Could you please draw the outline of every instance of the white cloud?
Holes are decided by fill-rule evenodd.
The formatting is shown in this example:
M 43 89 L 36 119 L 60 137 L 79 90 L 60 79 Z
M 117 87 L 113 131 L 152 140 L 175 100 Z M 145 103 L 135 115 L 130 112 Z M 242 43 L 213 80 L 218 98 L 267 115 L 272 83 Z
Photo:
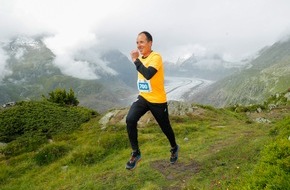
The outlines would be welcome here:
M 84 49 L 88 49 L 93 47 L 96 43 L 96 38 L 94 34 L 83 31 L 81 35 L 76 34 L 80 31 L 73 31 L 70 33 L 61 33 L 54 36 L 48 37 L 44 39 L 44 42 L 49 49 L 53 51 L 56 56 L 55 65 L 59 67 L 64 74 L 84 79 L 97 79 L 100 77 L 95 74 L 92 66 L 88 62 L 82 61 L 77 61 L 75 55 L 80 51 Z
M 153 49 L 161 53 L 164 60 L 176 61 L 178 57 L 186 56 L 191 52 L 197 54 L 210 52 L 219 54 L 232 60 L 238 60 L 254 53 L 265 46 L 270 45 L 289 34 L 290 22 L 290 0 L 250 0 L 238 1 L 222 0 L 218 1 L 214 0 L 178 0 L 149 0 L 145 1 L 137 0 L 128 0 L 124 1 L 108 0 L 104 1 L 96 0 L 0 0 L 0 42 L 16 35 L 26 35 L 49 34 L 49 37 L 44 41 L 61 60 L 70 60 L 71 66 L 78 68 L 78 64 L 74 62 L 73 54 L 83 49 L 97 46 L 118 49 L 128 56 L 130 51 L 136 47 L 135 40 L 138 33 L 144 30 L 151 32 L 154 38 Z M 83 72 L 92 78 L 98 77 L 89 72 L 89 65 Z M 62 63 L 55 62 L 59 67 Z
M 68 56 L 62 55 L 56 57 L 57 66 L 61 69 L 64 74 L 78 78 L 83 79 L 91 80 L 92 79 L 98 79 L 99 77 L 94 72 L 94 67 L 90 65 L 87 61 L 77 61 Z
M 8 58 L 8 57 L 1 47 L 0 48 L 0 83 L 6 75 L 10 75 L 11 73 L 11 71 L 6 68 L 6 61 Z
M 85 61 L 78 61 L 75 56 L 79 51 L 86 50 L 93 48 L 98 44 L 97 34 L 99 29 L 98 26 L 110 12 L 115 10 L 112 5 L 112 1 L 104 2 L 85 0 L 76 0 L 72 1 L 68 0 L 14 0 L 8 3 L 4 1 L 5 6 L 2 6 L 1 0 L 0 1 L 1 5 L 0 10 L 2 13 L 3 18 L 0 22 L 0 28 L 6 28 L 6 35 L 0 35 L 0 40 L 4 40 L 7 38 L 17 35 L 34 35 L 45 34 L 44 42 L 47 46 L 56 56 L 55 65 L 59 67 L 64 74 L 84 79 L 96 79 L 100 77 L 94 72 L 94 64 L 90 64 Z M 7 22 L 7 18 L 9 20 L 15 22 Z M 13 31 L 12 33 L 8 31 Z

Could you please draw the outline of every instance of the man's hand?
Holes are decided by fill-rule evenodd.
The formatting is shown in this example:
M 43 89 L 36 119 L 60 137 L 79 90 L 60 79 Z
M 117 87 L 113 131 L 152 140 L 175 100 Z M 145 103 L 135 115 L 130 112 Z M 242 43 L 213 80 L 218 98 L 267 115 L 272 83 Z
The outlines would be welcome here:
M 139 51 L 137 50 L 132 50 L 130 54 L 131 56 L 132 61 L 135 62 L 136 60 L 139 56 Z

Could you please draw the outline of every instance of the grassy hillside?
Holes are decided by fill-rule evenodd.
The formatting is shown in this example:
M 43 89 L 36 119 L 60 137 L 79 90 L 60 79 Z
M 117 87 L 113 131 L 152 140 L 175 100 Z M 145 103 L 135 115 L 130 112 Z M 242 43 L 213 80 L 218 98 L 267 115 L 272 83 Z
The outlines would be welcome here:
M 193 111 L 182 116 L 171 116 L 172 125 L 176 134 L 177 141 L 181 148 L 178 163 L 173 165 L 169 164 L 170 149 L 169 144 L 158 126 L 153 121 L 139 128 L 139 137 L 142 154 L 142 160 L 134 171 L 127 171 L 124 166 L 130 155 L 130 150 L 125 127 L 121 122 L 113 125 L 102 126 L 98 123 L 102 115 L 93 117 L 88 121 L 82 120 L 82 125 L 62 133 L 55 131 L 47 140 L 33 150 L 28 150 L 15 155 L 6 153 L 7 148 L 12 141 L 7 140 L 8 144 L 1 143 L 0 166 L 0 190 L 18 190 L 85 189 L 175 189 L 285 189 L 289 187 L 290 167 L 290 139 L 290 107 L 287 103 L 270 110 L 265 109 L 258 113 L 254 107 L 248 108 L 244 107 L 219 109 L 197 105 Z M 69 121 L 77 121 L 80 116 L 91 112 L 78 111 L 71 115 L 71 119 L 64 117 L 56 117 L 64 112 L 69 112 L 69 108 L 63 108 L 55 107 L 50 104 L 50 109 L 56 112 L 55 118 L 46 117 L 48 122 L 55 126 L 55 120 L 67 123 L 68 127 L 74 125 Z M 26 111 L 25 117 L 20 117 L 22 121 L 32 121 L 30 117 L 37 119 L 37 123 L 41 123 L 39 116 L 49 113 L 47 109 L 41 109 L 37 113 Z M 1 118 L 6 118 L 9 111 L 0 111 Z M 36 137 L 32 135 L 27 141 L 32 141 Z M 23 110 L 16 106 L 12 110 Z M 0 128 L 6 125 L 2 122 Z M 15 122 L 11 122 L 12 127 Z M 261 118 L 265 120 L 256 120 Z

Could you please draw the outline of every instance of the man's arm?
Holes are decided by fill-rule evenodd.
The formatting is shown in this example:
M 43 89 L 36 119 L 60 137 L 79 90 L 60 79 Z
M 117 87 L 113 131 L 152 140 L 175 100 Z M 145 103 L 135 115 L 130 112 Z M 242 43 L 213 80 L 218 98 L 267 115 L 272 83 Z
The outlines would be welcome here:
M 150 66 L 147 68 L 143 65 L 141 61 L 137 58 L 134 62 L 134 63 L 136 66 L 137 71 L 138 71 L 148 80 L 149 80 L 155 75 L 157 71 L 154 67 Z

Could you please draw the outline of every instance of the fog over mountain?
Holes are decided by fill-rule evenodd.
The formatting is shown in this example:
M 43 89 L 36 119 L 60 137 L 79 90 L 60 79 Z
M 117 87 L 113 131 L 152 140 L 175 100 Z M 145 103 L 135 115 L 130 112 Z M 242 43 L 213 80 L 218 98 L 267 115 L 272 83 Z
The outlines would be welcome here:
M 58 58 L 44 43 L 41 37 L 25 37 L 21 36 L 13 39 L 9 42 L 1 44 L 1 48 L 5 56 L 5 67 L 0 83 L 0 105 L 10 101 L 35 100 L 40 99 L 42 95 L 48 95 L 48 93 L 57 88 L 63 88 L 69 90 L 71 87 L 80 101 L 80 104 L 101 111 L 114 107 L 127 105 L 128 98 L 131 94 L 135 94 L 136 79 L 137 77 L 134 65 L 119 50 L 107 50 L 97 51 L 97 49 L 85 50 L 75 52 L 71 61 L 71 65 L 82 63 L 87 63 L 76 67 L 64 67 L 56 62 Z
M 7 56 L 5 51 L 0 47 L 0 82 L 6 75 L 11 73 L 11 71 L 7 70 L 6 65 L 6 61 L 8 58 L 8 56 Z
M 250 60 L 245 60 L 238 62 L 230 62 L 225 60 L 220 56 L 215 54 L 211 55 L 196 56 L 194 53 L 190 57 L 186 58 L 180 59 L 175 63 L 165 62 L 165 68 L 168 75 L 175 76 L 180 76 L 193 77 L 211 80 L 215 81 L 221 79 L 249 66 Z
M 248 63 L 248 66 L 241 70 L 220 80 L 196 93 L 191 97 L 192 101 L 204 104 L 208 104 L 219 107 L 224 107 L 224 106 L 240 104 L 244 105 L 255 104 L 263 104 L 263 101 L 271 96 L 276 96 L 277 93 L 282 92 L 289 91 L 290 89 L 290 39 L 286 40 L 287 39 L 274 43 L 272 46 L 266 47 L 259 51 L 254 59 Z
M 138 0 L 117 1 L 111 0 L 104 1 L 86 0 L 77 0 L 73 1 L 65 0 L 60 1 L 54 0 L 0 0 L 0 41 L 4 42 L 18 35 L 30 36 L 45 35 L 44 43 L 56 56 L 56 63 L 68 73 L 79 74 L 71 68 L 81 69 L 81 73 L 86 73 L 88 78 L 95 78 L 99 77 L 90 71 L 88 63 L 76 60 L 72 56 L 80 51 L 98 47 L 98 49 L 108 48 L 120 50 L 124 55 L 129 56 L 129 52 L 136 47 L 135 42 L 137 34 L 141 31 L 146 30 L 152 33 L 154 40 L 153 49 L 161 53 L 165 61 L 177 62 L 179 58 L 191 56 L 194 52 L 195 56 L 207 54 L 217 54 L 225 60 L 231 62 L 236 62 L 256 52 L 264 46 L 271 45 L 289 33 L 290 29 L 289 19 L 290 15 L 290 2 L 286 0 L 254 0 L 234 1 L 222 0 L 218 1 L 210 0 L 181 1 L 165 0 L 156 1 L 150 0 L 146 1 L 146 15 L 142 10 L 143 2 Z M 82 69 L 80 65 L 87 65 Z M 70 67 L 65 67 L 68 62 Z
M 161 53 L 166 66 L 166 76 L 184 76 L 190 81 L 196 78 L 212 81 L 220 80 L 224 78 L 251 66 L 251 61 L 259 50 L 267 46 L 271 46 L 281 39 L 287 40 L 290 33 L 290 1 L 284 0 L 258 0 L 232 1 L 224 0 L 218 1 L 210 0 L 182 1 L 164 0 L 156 1 L 150 0 L 146 1 L 146 15 L 143 10 L 144 2 L 133 0 L 124 1 L 66 0 L 0 0 L 0 64 L 1 100 L 6 101 L 37 97 L 52 90 L 56 87 L 73 87 L 86 105 L 104 104 L 100 107 L 108 107 L 122 104 L 122 100 L 128 98 L 128 93 L 132 94 L 136 93 L 136 71 L 130 59 L 129 54 L 131 50 L 136 48 L 136 37 L 138 33 L 145 30 L 150 32 L 153 36 L 153 50 Z
M 54 53 L 46 44 L 43 36 L 32 37 L 26 36 L 19 36 L 9 41 L 1 44 L 1 48 L 5 61 L 2 77 L 0 83 L 0 103 L 3 104 L 10 101 L 35 100 L 57 88 L 73 89 L 80 100 L 80 104 L 103 111 L 113 107 L 124 106 L 128 106 L 137 95 L 136 83 L 137 75 L 135 65 L 123 54 L 119 50 L 92 48 L 76 50 L 70 55 L 71 59 L 67 59 L 61 56 L 56 56 Z M 195 57 L 194 55 L 179 63 L 165 63 L 166 73 L 166 89 L 168 93 L 168 100 L 176 100 L 187 101 L 190 96 L 196 91 L 210 84 L 218 78 L 227 76 L 219 76 L 222 69 L 227 75 L 233 72 L 232 67 L 227 68 L 226 62 L 220 58 L 215 56 L 211 57 L 206 56 L 202 57 Z M 219 69 L 212 69 L 212 67 L 203 67 L 198 65 L 200 62 L 217 61 Z M 209 77 L 208 72 L 211 72 Z
M 135 66 L 126 55 L 115 49 L 103 49 L 93 48 L 76 51 L 70 56 L 74 59 L 57 63 L 60 56 L 56 56 L 45 44 L 42 36 L 34 37 L 20 36 L 8 42 L 1 44 L 1 49 L 3 56 L 0 58 L 6 62 L 2 64 L 0 88 L 0 105 L 10 101 L 33 100 L 38 99 L 42 96 L 57 88 L 73 89 L 80 100 L 81 104 L 101 111 L 120 106 L 128 106 L 137 95 L 136 84 L 137 75 Z M 217 55 L 206 55 L 200 56 L 192 55 L 176 63 L 165 62 L 165 83 L 168 96 L 168 100 L 178 100 L 188 102 L 193 101 L 199 103 L 212 104 L 218 106 L 225 106 L 231 103 L 244 103 L 255 102 L 268 96 L 272 93 L 286 89 L 288 84 L 284 82 L 286 76 L 290 76 L 289 69 L 289 40 L 283 40 L 271 46 L 263 48 L 250 59 L 239 62 L 229 62 Z M 249 94 L 240 92 L 250 92 L 251 96 L 246 95 Z

